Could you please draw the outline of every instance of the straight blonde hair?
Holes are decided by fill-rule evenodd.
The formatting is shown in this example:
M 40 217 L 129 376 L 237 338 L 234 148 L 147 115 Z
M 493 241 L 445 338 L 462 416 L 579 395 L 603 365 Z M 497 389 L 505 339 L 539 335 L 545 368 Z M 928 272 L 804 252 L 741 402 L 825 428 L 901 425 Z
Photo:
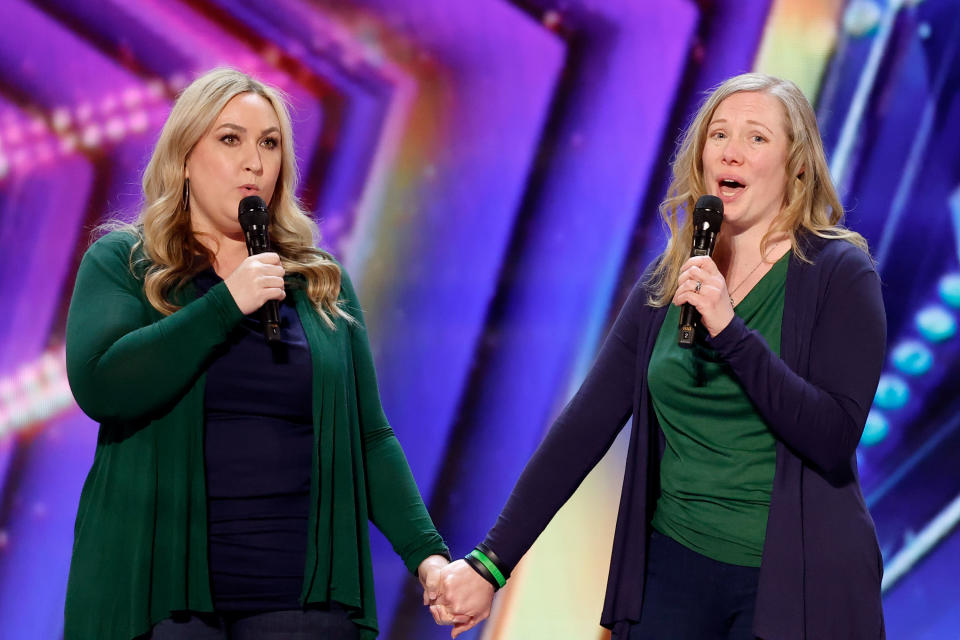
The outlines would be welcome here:
M 784 108 L 790 144 L 786 166 L 787 186 L 781 211 L 761 241 L 761 252 L 765 253 L 771 238 L 783 233 L 788 234 L 794 254 L 798 259 L 809 262 L 798 239 L 803 231 L 824 238 L 845 239 L 868 253 L 867 242 L 861 235 L 843 226 L 844 211 L 832 182 L 813 108 L 800 89 L 792 82 L 765 74 L 749 73 L 730 78 L 715 88 L 703 102 L 681 138 L 672 167 L 672 179 L 659 210 L 669 234 L 667 246 L 648 280 L 649 295 L 648 304 L 659 307 L 669 304 L 675 293 L 681 267 L 688 258 L 693 235 L 692 214 L 697 197 L 708 192 L 704 177 L 702 159 L 707 130 L 715 111 L 724 99 L 738 92 L 766 93 L 778 99 Z
M 170 297 L 205 265 L 203 258 L 211 264 L 214 256 L 195 236 L 191 224 L 185 168 L 187 158 L 198 141 L 205 135 L 228 102 L 239 94 L 252 93 L 261 96 L 271 104 L 279 120 L 281 133 L 281 165 L 273 197 L 269 205 L 271 243 L 287 274 L 299 274 L 305 279 L 307 295 L 326 324 L 333 329 L 335 317 L 351 319 L 338 302 L 341 280 L 340 268 L 330 255 L 315 246 L 320 237 L 317 225 L 302 208 L 295 194 L 299 178 L 293 144 L 292 126 L 286 102 L 280 91 L 234 69 L 216 68 L 197 78 L 178 96 L 144 172 L 142 182 L 144 202 L 137 219 L 132 225 L 118 225 L 136 234 L 139 239 L 130 257 L 141 247 L 148 265 L 145 271 L 144 290 L 150 304 L 166 316 L 179 309 Z

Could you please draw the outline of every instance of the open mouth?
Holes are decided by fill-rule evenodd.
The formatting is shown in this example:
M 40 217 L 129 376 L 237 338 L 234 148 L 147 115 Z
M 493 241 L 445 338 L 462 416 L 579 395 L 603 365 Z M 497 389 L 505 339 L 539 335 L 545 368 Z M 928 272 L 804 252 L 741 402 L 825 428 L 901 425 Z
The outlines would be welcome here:
M 741 190 L 747 186 L 733 179 L 724 179 L 719 181 L 719 187 L 721 195 L 728 196 L 734 196 Z

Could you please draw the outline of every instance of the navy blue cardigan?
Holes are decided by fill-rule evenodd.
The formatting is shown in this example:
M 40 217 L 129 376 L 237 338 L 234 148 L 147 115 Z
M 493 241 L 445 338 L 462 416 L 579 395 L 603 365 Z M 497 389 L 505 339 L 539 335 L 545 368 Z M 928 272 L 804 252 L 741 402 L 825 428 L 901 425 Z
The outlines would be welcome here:
M 777 440 L 776 463 L 756 607 L 754 634 L 765 640 L 874 640 L 885 637 L 880 592 L 882 561 L 873 524 L 860 489 L 854 453 L 875 393 L 884 358 L 886 326 L 879 278 L 869 257 L 849 242 L 811 237 L 801 240 L 809 263 L 792 256 L 787 274 L 780 358 L 738 316 L 710 342 L 732 369 Z M 516 564 L 557 511 L 608 449 L 629 416 L 634 417 L 601 625 L 622 633 L 640 617 L 649 524 L 659 494 L 659 464 L 664 440 L 650 401 L 645 372 L 667 309 L 647 306 L 648 290 L 642 279 L 629 295 L 582 386 L 562 412 L 526 466 L 485 542 L 510 568 Z

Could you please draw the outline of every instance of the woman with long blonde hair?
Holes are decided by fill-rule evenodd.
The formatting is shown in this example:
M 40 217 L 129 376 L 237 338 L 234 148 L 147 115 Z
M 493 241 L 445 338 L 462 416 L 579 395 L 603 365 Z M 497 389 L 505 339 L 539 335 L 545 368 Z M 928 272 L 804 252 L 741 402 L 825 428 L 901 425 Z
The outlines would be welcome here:
M 79 406 L 100 424 L 97 450 L 80 499 L 66 605 L 66 640 L 193 639 L 373 639 L 377 634 L 367 523 L 372 518 L 427 588 L 447 562 L 448 550 L 429 517 L 398 442 L 383 413 L 361 310 L 347 274 L 329 254 L 315 247 L 317 228 L 295 199 L 297 174 L 290 117 L 280 93 L 239 71 L 218 68 L 194 80 L 177 99 L 143 175 L 144 205 L 134 225 L 118 225 L 89 248 L 80 266 L 67 321 L 67 365 L 70 384 Z M 267 206 L 272 251 L 249 256 L 238 218 L 239 201 L 257 195 Z M 256 312 L 270 300 L 278 304 L 280 339 L 267 342 Z
M 494 593 L 559 508 L 606 451 L 629 416 L 632 431 L 601 625 L 612 629 L 615 640 L 879 639 L 885 637 L 880 592 L 882 565 L 874 528 L 859 486 L 855 453 L 879 379 L 885 349 L 885 320 L 878 275 L 861 236 L 842 226 L 843 211 L 832 184 L 812 107 L 794 83 L 761 74 L 746 74 L 724 81 L 705 100 L 682 138 L 673 166 L 673 179 L 661 209 L 670 236 L 665 250 L 631 292 L 582 385 L 528 463 L 493 529 L 468 557 L 447 566 L 433 609 L 457 634 L 487 617 Z M 714 255 L 691 257 L 693 205 L 705 194 L 723 201 L 723 220 Z M 691 349 L 678 345 L 678 321 L 683 304 L 693 305 L 702 317 Z

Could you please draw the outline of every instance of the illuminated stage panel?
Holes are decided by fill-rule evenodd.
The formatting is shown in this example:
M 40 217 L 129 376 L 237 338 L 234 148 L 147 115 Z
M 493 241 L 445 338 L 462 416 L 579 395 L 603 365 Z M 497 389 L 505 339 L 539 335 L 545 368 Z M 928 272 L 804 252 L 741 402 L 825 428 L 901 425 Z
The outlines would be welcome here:
M 5 6 L 5 15 L 19 24 L 12 37 L 0 38 L 0 58 L 9 71 L 3 75 L 0 92 L 5 96 L 0 140 L 9 157 L 7 175 L 1 184 L 2 232 L 10 248 L 1 258 L 4 275 L 0 281 L 6 299 L 30 311 L 12 315 L 13 326 L 0 343 L 0 375 L 39 355 L 45 345 L 61 305 L 62 287 L 72 279 L 74 245 L 87 209 L 87 198 L 93 189 L 94 167 L 81 151 L 91 152 L 99 143 L 100 129 L 93 131 L 93 123 L 105 106 L 97 99 L 110 94 L 110 85 L 131 86 L 137 81 L 94 52 L 87 51 L 83 43 L 34 8 L 15 1 Z M 66 131 L 52 131 L 61 116 L 71 122 Z M 71 62 L 56 61 L 50 56 L 51 49 Z M 46 39 L 29 36 L 36 31 L 46 33 Z
M 45 0 L 44 5 L 57 19 L 74 28 L 79 36 L 86 39 L 88 46 L 111 58 L 114 64 L 144 76 L 142 95 L 172 99 L 193 77 L 215 66 L 231 66 L 250 73 L 288 93 L 294 109 L 294 129 L 297 135 L 297 148 L 302 170 L 309 169 L 309 160 L 314 156 L 321 127 L 321 107 L 318 103 L 324 93 L 330 93 L 322 77 L 297 64 L 280 46 L 294 47 L 296 41 L 288 37 L 275 43 L 264 37 L 262 25 L 247 25 L 234 19 L 223 22 L 217 20 L 231 14 L 216 11 L 215 5 L 191 3 L 158 5 L 143 3 L 118 7 L 110 3 L 79 4 L 60 0 Z M 286 15 L 275 7 L 270 15 L 282 21 Z M 153 139 L 145 145 L 142 163 L 146 162 Z M 166 118 L 170 104 L 159 122 Z
M 137 74 L 154 74 L 162 79 L 191 68 L 192 52 L 180 50 L 173 41 L 180 38 L 180 32 L 165 30 L 162 22 L 145 19 L 146 7 L 144 2 L 131 3 L 120 0 L 105 0 L 98 2 L 77 3 L 72 0 L 37 0 L 33 3 L 69 29 L 89 47 L 101 51 L 104 55 L 114 58 L 118 64 Z
M 960 626 L 960 609 L 956 605 L 956 570 L 960 563 L 960 536 L 953 530 L 930 554 L 919 562 L 907 576 L 884 597 L 885 620 L 888 638 L 909 638 L 913 640 L 942 640 L 955 637 L 956 631 Z M 953 501 L 952 507 L 955 513 L 960 507 L 960 496 Z
M 27 640 L 49 640 L 61 637 L 68 565 L 72 548 L 75 515 L 81 487 L 91 462 L 88 452 L 92 451 L 96 440 L 96 425 L 78 410 L 73 410 L 41 426 L 32 434 L 19 442 L 16 469 L 12 476 L 19 488 L 6 516 L 10 519 L 4 530 L 4 544 L 0 546 L 0 627 L 3 637 Z
M 118 87 L 136 83 L 136 78 L 97 52 L 89 48 L 82 40 L 36 8 L 20 0 L 5 0 L 3 9 L 5 25 L 18 25 L 15 29 L 6 28 L 0 42 L 0 64 L 5 69 L 2 83 L 5 93 L 15 93 L 36 106 L 52 110 L 60 106 L 76 107 L 86 102 L 92 107 L 99 104 L 98 99 Z
M 63 296 L 70 294 L 62 289 L 71 282 L 74 250 L 85 212 L 92 174 L 91 165 L 81 156 L 72 156 L 19 178 L 0 200 L 3 227 L 2 238 L 10 240 L 3 245 L 8 248 L 0 257 L 0 268 L 5 274 L 0 285 L 0 296 L 21 306 L 22 312 L 6 315 L 6 325 L 0 345 L 0 376 L 10 374 L 17 365 L 38 357 L 45 347 L 61 308 Z
M 780 0 L 773 2 L 767 27 L 768 34 L 757 52 L 754 70 L 790 79 L 797 84 L 812 103 L 816 104 L 822 73 L 835 45 L 838 32 L 838 20 L 842 13 L 844 0 L 822 0 L 818 2 L 794 2 Z
M 71 281 L 75 244 L 88 208 L 88 198 L 94 190 L 95 169 L 88 156 L 96 156 L 101 140 L 114 132 L 106 128 L 103 114 L 114 108 L 103 101 L 115 88 L 136 86 L 137 80 L 95 51 L 90 51 L 79 39 L 35 8 L 14 0 L 4 6 L 5 17 L 19 25 L 0 39 L 0 57 L 6 69 L 0 91 L 26 109 L 6 107 L 0 131 L 3 147 L 12 151 L 7 176 L 2 186 L 3 236 L 18 239 L 3 256 L 4 273 L 19 275 L 2 277 L 5 297 L 31 311 L 15 315 L 11 329 L 0 344 L 0 376 L 23 361 L 36 357 L 44 347 L 61 304 L 62 288 Z
M 366 226 L 367 236 L 355 238 L 362 259 L 355 269 L 374 344 L 385 408 L 405 447 L 421 486 L 431 486 L 446 435 L 498 273 L 564 53 L 562 42 L 503 1 L 472 3 L 455 12 L 446 11 L 447 3 L 414 3 L 402 7 L 392 3 L 334 3 L 339 21 L 380 35 L 386 55 L 416 81 L 416 93 L 396 153 L 392 176 L 382 195 L 378 224 Z M 523 46 L 522 58 L 513 54 Z

